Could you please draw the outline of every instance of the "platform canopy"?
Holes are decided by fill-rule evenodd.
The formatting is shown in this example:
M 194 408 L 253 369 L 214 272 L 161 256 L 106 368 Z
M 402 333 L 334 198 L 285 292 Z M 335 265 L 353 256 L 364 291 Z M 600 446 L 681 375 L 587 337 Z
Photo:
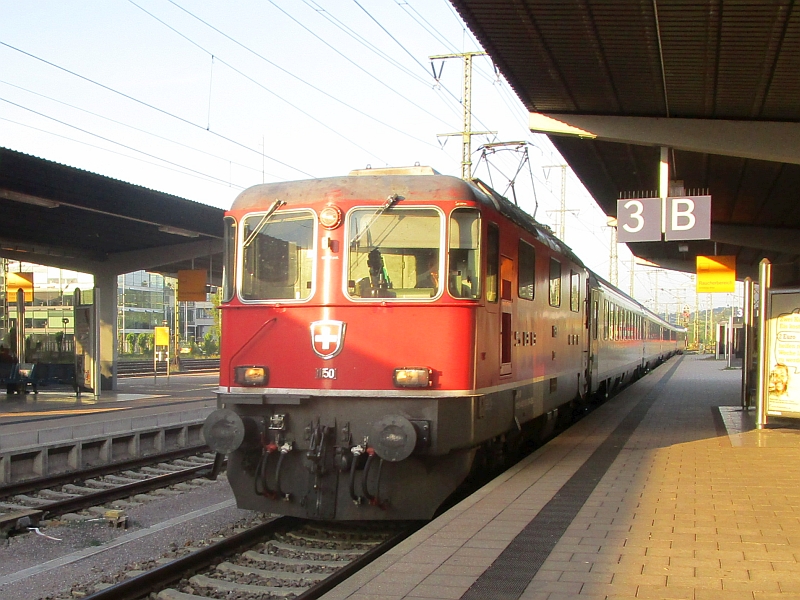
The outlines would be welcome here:
M 734 1 L 722 0 L 450 0 L 531 113 L 531 130 L 548 133 L 560 152 L 608 216 L 616 216 L 616 200 L 622 196 L 658 191 L 660 147 L 669 146 L 670 178 L 688 191 L 709 192 L 712 197 L 712 241 L 630 243 L 633 254 L 668 268 L 694 272 L 696 254 L 736 255 L 738 278 L 756 275 L 758 262 L 764 257 L 787 268 L 778 269 L 784 282 L 798 282 L 795 268 L 800 252 L 800 4 L 787 0 Z
M 174 276 L 182 269 L 203 269 L 209 274 L 208 283 L 220 284 L 222 267 L 223 210 L 196 202 L 4 148 L 0 149 L 0 257 L 89 273 L 106 271 L 116 275 L 142 269 Z

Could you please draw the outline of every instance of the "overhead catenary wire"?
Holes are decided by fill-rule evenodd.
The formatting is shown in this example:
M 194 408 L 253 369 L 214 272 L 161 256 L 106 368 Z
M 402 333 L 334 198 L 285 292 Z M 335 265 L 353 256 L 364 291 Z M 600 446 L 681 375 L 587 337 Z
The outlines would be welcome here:
M 253 167 L 207 151 L 175 140 L 127 123 L 100 114 L 89 110 L 32 90 L 23 87 L 0 79 L 0 83 L 10 86 L 28 93 L 62 105 L 98 118 L 145 134 L 176 145 L 237 166 L 260 173 L 262 173 L 262 169 Z M 280 177 L 271 173 L 267 173 L 272 177 L 276 179 L 281 179 Z
M 430 90 L 431 87 L 429 78 L 418 75 L 400 62 L 381 50 L 328 11 L 312 0 L 303 0 L 312 10 L 321 15 L 347 35 L 382 59 L 423 85 Z M 453 99 L 449 97 L 438 94 L 435 97 L 443 102 L 444 106 L 457 116 L 461 114 L 458 107 L 453 104 Z
M 201 45 L 190 38 L 152 13 L 142 7 L 132 0 L 127 0 L 132 4 L 157 21 L 205 53 L 215 56 L 216 60 L 249 81 L 280 100 L 318 124 L 379 161 L 386 163 L 385 160 L 359 144 L 347 136 L 280 95 L 272 89 L 253 78 L 231 64 L 215 55 Z M 376 121 L 401 133 L 405 133 L 398 129 L 377 120 Z M 373 118 L 353 107 L 346 105 L 350 108 L 371 119 Z
M 127 149 L 164 162 L 188 171 L 200 174 L 211 179 L 219 181 L 228 184 L 229 182 L 179 164 L 144 151 L 100 135 L 61 120 L 4 98 L 0 97 L 0 102 L 4 102 L 37 115 L 86 134 Z
M 415 107 L 432 117 L 446 124 L 444 120 L 404 95 L 399 91 L 371 73 L 366 69 L 362 67 L 355 61 L 351 59 L 334 47 L 281 7 L 276 4 L 273 0 L 269 0 L 271 4 L 299 26 L 360 70 L 401 98 L 405 100 Z M 379 121 L 377 121 L 401 133 L 408 135 L 412 138 L 435 147 L 435 145 L 415 137 L 399 129 Z
M 83 145 L 140 162 L 153 166 L 175 172 L 190 177 L 196 178 L 207 182 L 226 187 L 232 187 L 242 189 L 245 187 L 231 182 L 225 182 L 216 178 L 212 178 L 207 175 L 187 172 L 183 166 L 176 168 L 162 164 L 161 159 L 156 159 L 160 162 L 155 162 L 120 152 L 111 149 L 57 133 L 28 124 L 12 120 L 1 116 L 0 120 L 56 137 L 75 143 Z
M 426 66 L 416 58 L 412 52 L 407 48 L 376 18 L 365 8 L 360 4 L 358 0 L 352 0 L 366 15 L 408 55 L 419 65 L 421 69 L 427 73 L 428 70 Z M 442 87 L 445 91 L 462 104 L 464 99 L 459 100 L 448 88 Z M 479 118 L 474 117 L 483 128 L 488 130 L 488 127 Z
M 422 143 L 436 147 L 435 145 L 418 138 L 399 128 L 393 126 L 357 108 L 301 78 L 294 73 L 282 67 L 234 38 L 175 2 L 172 0 L 167 0 L 172 4 L 190 16 L 216 32 L 248 52 L 271 65 L 285 74 L 310 87 L 316 91 L 354 111 L 363 116 L 399 133 L 407 136 Z M 210 54 L 210 51 L 204 48 L 196 42 L 192 40 L 187 36 L 154 15 L 134 2 L 133 0 L 128 1 L 139 8 L 172 30 L 176 33 L 202 50 Z M 269 2 L 276 8 L 300 25 L 310 33 L 325 43 L 326 43 L 291 16 L 273 2 Z M 294 107 L 324 126 L 339 135 L 343 135 L 326 125 L 309 114 L 290 103 Z M 223 63 L 227 66 L 255 83 L 255 81 L 228 63 Z M 269 92 L 287 102 L 289 102 L 282 98 L 264 86 L 258 84 Z M 413 103 L 414 102 L 406 98 L 390 87 L 394 93 Z M 437 118 L 423 108 L 414 103 L 419 108 Z M 344 136 L 350 143 L 355 143 Z M 358 146 L 361 149 L 368 153 L 370 152 Z M 372 156 L 381 160 L 380 158 L 371 154 Z M 338 51 L 329 45 L 334 51 Z
M 234 139 L 230 138 L 212 130 L 208 130 L 204 126 L 151 104 L 71 70 L 0 40 L 1 45 L 26 56 L 73 76 L 155 111 L 188 125 L 202 130 L 248 151 L 253 152 L 283 166 L 312 178 L 317 177 L 300 169 L 248 146 Z

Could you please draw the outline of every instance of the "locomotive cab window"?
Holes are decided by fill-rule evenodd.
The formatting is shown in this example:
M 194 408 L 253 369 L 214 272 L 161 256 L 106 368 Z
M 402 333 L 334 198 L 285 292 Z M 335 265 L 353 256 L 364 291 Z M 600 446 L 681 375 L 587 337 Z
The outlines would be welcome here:
M 231 217 L 224 217 L 224 237 L 223 260 L 223 282 L 222 287 L 223 289 L 222 302 L 229 302 L 234 296 L 235 266 L 236 251 L 235 253 L 236 241 L 236 221 Z
M 554 307 L 560 307 L 561 303 L 561 263 L 557 260 L 550 258 L 549 281 L 549 304 Z
M 242 226 L 242 256 L 241 297 L 246 300 L 305 300 L 311 295 L 313 278 L 314 234 L 316 218 L 312 211 L 288 211 L 271 214 L 258 213 L 245 216 Z
M 480 299 L 480 279 L 479 275 L 480 261 L 479 241 L 480 237 L 480 212 L 475 209 L 462 209 L 453 210 L 450 217 L 449 248 L 448 289 L 451 296 L 457 298 Z
M 520 239 L 518 253 L 519 257 L 518 284 L 518 294 L 521 299 L 534 300 L 535 288 L 535 249 L 529 244 Z
M 500 250 L 499 249 L 499 229 L 496 224 L 490 223 L 487 230 L 487 248 L 486 253 L 487 257 L 486 274 L 486 301 L 494 303 L 498 301 L 498 283 Z
M 348 217 L 348 259 L 347 292 L 350 297 L 356 299 L 430 299 L 439 295 L 443 285 L 441 277 L 442 215 L 436 208 L 401 208 L 395 207 L 383 212 L 370 207 L 352 210 Z

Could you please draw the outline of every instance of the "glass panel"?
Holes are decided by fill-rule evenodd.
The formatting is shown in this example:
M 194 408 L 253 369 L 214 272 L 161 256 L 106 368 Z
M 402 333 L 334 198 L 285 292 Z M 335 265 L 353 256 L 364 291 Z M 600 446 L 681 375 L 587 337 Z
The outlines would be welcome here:
M 274 213 L 265 223 L 262 214 L 248 215 L 243 221 L 243 238 L 248 245 L 243 248 L 242 298 L 249 300 L 301 300 L 310 297 L 311 290 L 314 250 L 314 214 L 307 211 Z
M 478 299 L 480 295 L 480 279 L 479 275 L 480 265 L 480 212 L 473 209 L 457 209 L 451 214 L 450 221 L 449 244 L 449 269 L 448 288 L 451 295 L 456 298 Z
M 498 283 L 499 261 L 499 230 L 497 225 L 490 223 L 487 232 L 487 248 L 486 252 L 487 256 L 486 279 L 486 300 L 493 303 L 498 301 Z
M 570 309 L 574 312 L 579 312 L 580 308 L 580 274 L 573 271 L 571 271 L 570 280 Z
M 521 299 L 533 300 L 535 291 L 534 285 L 535 279 L 535 251 L 533 247 L 521 240 L 519 246 L 518 294 Z
M 235 279 L 234 275 L 236 236 L 236 221 L 231 217 L 224 217 L 224 242 L 223 265 L 223 293 L 222 302 L 228 302 L 234 297 L 234 283 Z
M 549 302 L 551 306 L 558 307 L 561 305 L 561 265 L 557 260 L 550 258 L 549 291 Z
M 437 296 L 441 290 L 440 272 L 441 248 L 441 215 L 436 209 L 394 208 L 380 214 L 373 208 L 353 210 L 349 216 L 348 292 L 351 297 L 367 298 L 427 299 Z

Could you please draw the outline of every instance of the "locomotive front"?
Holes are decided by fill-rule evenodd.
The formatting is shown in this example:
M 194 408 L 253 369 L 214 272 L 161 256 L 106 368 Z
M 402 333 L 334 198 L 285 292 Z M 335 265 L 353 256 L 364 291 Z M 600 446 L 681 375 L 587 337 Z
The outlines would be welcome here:
M 475 315 L 481 292 L 481 210 L 473 188 L 460 180 L 417 168 L 417 174 L 369 171 L 345 177 L 255 186 L 242 193 L 226 216 L 225 270 L 218 410 L 209 417 L 203 431 L 213 450 L 229 454 L 228 477 L 241 508 L 320 519 L 428 519 L 469 473 L 475 450 Z

